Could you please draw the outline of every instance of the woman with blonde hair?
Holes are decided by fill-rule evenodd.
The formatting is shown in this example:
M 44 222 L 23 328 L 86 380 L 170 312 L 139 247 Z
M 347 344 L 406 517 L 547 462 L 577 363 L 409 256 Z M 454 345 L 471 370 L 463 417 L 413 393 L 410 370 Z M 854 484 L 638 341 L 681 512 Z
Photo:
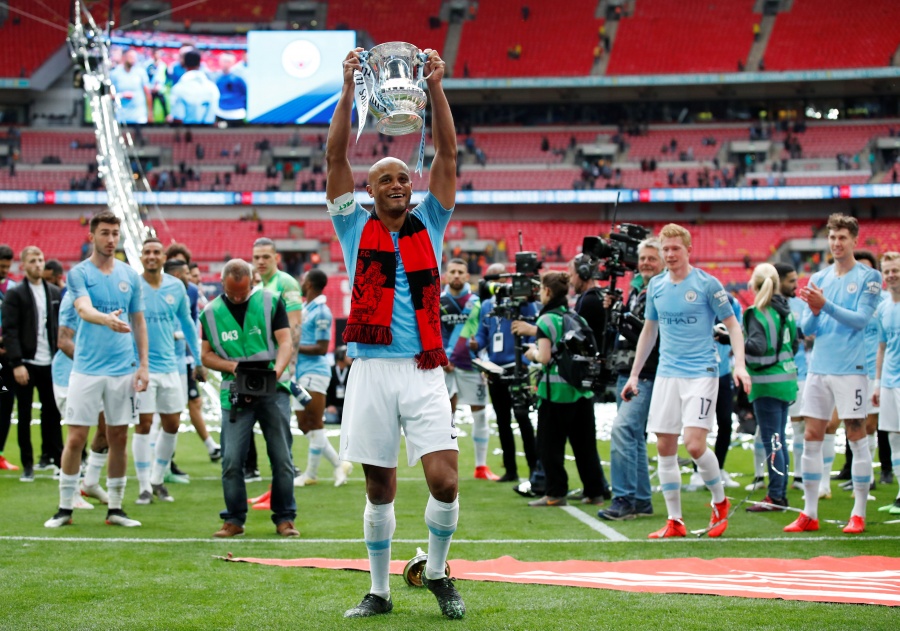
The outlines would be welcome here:
M 798 343 L 797 326 L 786 299 L 781 295 L 778 271 L 770 263 L 762 263 L 754 269 L 749 285 L 755 295 L 754 304 L 746 310 L 743 321 L 746 364 L 752 382 L 749 399 L 752 404 L 765 450 L 769 478 L 768 493 L 764 501 L 750 506 L 746 511 L 757 512 L 781 510 L 788 505 L 786 495 L 788 483 L 788 459 L 785 444 L 785 434 L 789 406 L 796 398 L 798 390 L 797 373 L 794 358 Z

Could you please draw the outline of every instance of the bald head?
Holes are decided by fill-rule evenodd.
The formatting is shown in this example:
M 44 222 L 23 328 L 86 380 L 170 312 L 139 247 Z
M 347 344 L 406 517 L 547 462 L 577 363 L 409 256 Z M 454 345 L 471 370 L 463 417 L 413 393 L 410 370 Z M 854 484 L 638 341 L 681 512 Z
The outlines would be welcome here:
M 493 263 L 485 270 L 485 275 L 497 275 L 506 273 L 506 268 L 504 264 L 500 263 Z
M 393 157 L 385 157 L 373 164 L 368 173 L 367 180 L 369 185 L 373 185 L 383 171 L 393 171 L 398 168 L 409 175 L 409 167 L 402 161 Z

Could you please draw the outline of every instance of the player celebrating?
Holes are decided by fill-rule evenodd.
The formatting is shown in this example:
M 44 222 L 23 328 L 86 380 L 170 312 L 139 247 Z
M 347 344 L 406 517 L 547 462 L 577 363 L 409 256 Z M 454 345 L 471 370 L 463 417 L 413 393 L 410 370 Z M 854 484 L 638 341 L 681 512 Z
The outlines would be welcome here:
M 888 432 L 892 456 L 892 465 L 895 470 L 900 468 L 900 252 L 887 252 L 882 256 L 881 263 L 882 271 L 890 296 L 880 304 L 875 316 L 879 331 L 879 348 L 877 356 L 875 391 L 873 395 L 873 402 L 877 407 L 880 403 L 879 430 Z M 878 511 L 900 514 L 900 489 L 897 498 L 893 503 L 881 507 Z
M 834 264 L 812 276 L 808 285 L 800 291 L 800 297 L 807 305 L 802 317 L 801 326 L 806 335 L 816 335 L 815 350 L 812 356 L 804 389 L 802 415 L 806 420 L 802 470 L 805 499 L 804 510 L 796 520 L 784 528 L 785 533 L 819 530 L 818 515 L 819 488 L 823 470 L 822 448 L 826 427 L 834 409 L 845 424 L 848 442 L 854 454 L 852 473 L 855 496 L 850 521 L 844 529 L 845 533 L 858 534 L 865 530 L 866 505 L 872 472 L 872 460 L 865 429 L 867 389 L 864 330 L 881 298 L 881 276 L 879 272 L 856 261 L 854 254 L 860 227 L 855 218 L 836 213 L 830 216 L 827 224 L 829 247 L 834 259 Z
M 733 379 L 748 393 L 751 385 L 745 366 L 743 334 L 726 292 L 718 280 L 689 264 L 692 243 L 690 232 L 675 224 L 667 224 L 659 234 L 663 257 L 668 271 L 652 278 L 648 288 L 644 327 L 639 338 L 631 374 L 621 393 L 624 400 L 638 393 L 639 373 L 660 335 L 660 359 L 650 404 L 647 431 L 657 433 L 659 460 L 659 478 L 668 512 L 668 522 L 662 529 L 650 534 L 650 538 L 684 537 L 687 533 L 682 517 L 680 496 L 681 482 L 677 459 L 678 439 L 683 427 L 685 445 L 712 496 L 713 506 L 707 536 L 720 537 L 726 529 L 730 502 L 725 496 L 718 461 L 707 445 L 707 436 L 716 425 L 715 413 L 718 390 L 718 359 L 712 334 L 714 322 L 717 316 L 728 331 L 734 358 Z

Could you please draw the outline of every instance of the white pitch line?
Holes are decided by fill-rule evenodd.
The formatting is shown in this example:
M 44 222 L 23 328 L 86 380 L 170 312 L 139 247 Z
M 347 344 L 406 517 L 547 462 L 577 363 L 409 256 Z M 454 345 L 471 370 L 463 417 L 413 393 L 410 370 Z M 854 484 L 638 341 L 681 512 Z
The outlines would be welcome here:
M 337 539 L 329 538 L 304 539 L 300 538 L 248 538 L 244 537 L 228 539 L 202 538 L 150 538 L 74 537 L 0 536 L 0 542 L 69 543 L 99 543 L 132 544 L 144 543 L 159 544 L 204 543 L 218 545 L 272 544 L 276 545 L 329 544 L 363 544 L 364 540 L 360 538 Z M 670 545 L 659 540 L 622 538 L 617 540 L 600 540 L 593 538 L 572 539 L 454 539 L 452 545 L 497 545 L 573 544 L 620 543 L 660 545 Z M 668 542 L 689 542 L 695 545 L 725 545 L 730 542 L 739 543 L 782 543 L 795 544 L 801 542 L 841 542 L 860 541 L 860 539 L 843 536 L 821 536 L 817 537 L 727 538 L 712 539 L 692 537 L 664 540 Z M 900 536 L 890 536 L 884 535 L 864 537 L 864 541 L 900 541 Z M 392 544 L 426 544 L 428 539 L 393 539 Z
M 601 534 L 611 541 L 628 541 L 627 537 L 597 519 L 593 518 L 577 508 L 570 506 L 562 506 L 561 509 L 565 512 Z

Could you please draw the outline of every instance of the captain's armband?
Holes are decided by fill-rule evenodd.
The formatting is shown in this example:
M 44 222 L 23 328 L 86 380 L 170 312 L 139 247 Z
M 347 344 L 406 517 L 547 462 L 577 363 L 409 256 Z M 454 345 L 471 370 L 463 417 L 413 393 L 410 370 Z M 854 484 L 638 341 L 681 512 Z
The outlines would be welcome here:
M 337 197 L 333 202 L 326 199 L 327 210 L 328 214 L 333 216 L 338 215 L 348 215 L 354 212 L 356 206 L 354 193 L 351 191 Z

